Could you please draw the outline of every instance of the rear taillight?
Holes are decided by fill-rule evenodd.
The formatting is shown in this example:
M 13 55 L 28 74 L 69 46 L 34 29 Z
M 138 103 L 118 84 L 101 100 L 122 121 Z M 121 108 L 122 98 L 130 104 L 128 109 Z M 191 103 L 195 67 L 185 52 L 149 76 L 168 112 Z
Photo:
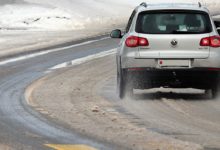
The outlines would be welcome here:
M 220 47 L 220 36 L 212 36 L 210 37 L 202 38 L 200 42 L 200 46 L 205 46 L 216 47 Z
M 126 46 L 129 47 L 136 47 L 140 44 L 138 44 L 139 42 L 139 38 L 135 36 L 131 36 L 127 38 L 125 44 L 126 42 Z
M 149 43 L 147 39 L 145 38 L 143 38 L 139 37 L 139 46 L 149 46 Z
M 126 46 L 128 47 L 132 47 L 145 46 L 149 46 L 149 43 L 147 39 L 145 38 L 135 36 L 131 36 L 127 38 L 125 44 L 126 42 Z
M 220 47 L 220 36 L 212 36 L 214 37 L 210 37 L 210 43 L 211 47 Z
M 206 38 L 202 38 L 200 42 L 200 46 L 210 46 L 210 38 L 208 37 Z

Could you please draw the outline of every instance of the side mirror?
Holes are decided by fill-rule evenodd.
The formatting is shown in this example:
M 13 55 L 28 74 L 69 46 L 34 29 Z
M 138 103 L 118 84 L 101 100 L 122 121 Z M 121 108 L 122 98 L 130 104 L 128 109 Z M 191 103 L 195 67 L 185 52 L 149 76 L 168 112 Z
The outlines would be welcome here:
M 219 28 L 218 26 L 217 31 L 220 36 L 220 27 Z
M 114 30 L 113 30 L 110 35 L 111 38 L 122 38 L 122 31 L 118 29 Z

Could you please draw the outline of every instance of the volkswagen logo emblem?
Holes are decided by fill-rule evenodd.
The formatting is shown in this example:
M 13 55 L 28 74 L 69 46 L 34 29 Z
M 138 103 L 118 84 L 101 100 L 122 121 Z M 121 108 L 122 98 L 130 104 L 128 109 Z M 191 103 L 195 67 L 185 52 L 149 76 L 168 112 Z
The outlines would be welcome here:
M 174 47 L 176 47 L 178 43 L 178 41 L 174 39 L 174 40 L 171 41 L 171 45 Z

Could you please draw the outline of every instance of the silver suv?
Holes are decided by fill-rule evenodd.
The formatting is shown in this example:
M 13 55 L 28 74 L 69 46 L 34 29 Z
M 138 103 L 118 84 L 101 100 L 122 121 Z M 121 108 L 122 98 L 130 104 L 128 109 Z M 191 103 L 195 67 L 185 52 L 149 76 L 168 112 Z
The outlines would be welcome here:
M 217 97 L 219 86 L 220 58 L 220 38 L 215 23 L 209 14 L 209 10 L 200 4 L 172 4 L 148 5 L 144 2 L 134 10 L 129 20 L 125 33 L 120 30 L 116 30 L 112 31 L 111 36 L 113 38 L 122 38 L 117 51 L 117 80 L 119 97 L 123 99 L 126 94 L 133 95 L 133 89 L 146 89 L 159 87 L 182 88 L 192 88 L 203 89 L 207 91 L 211 91 L 213 98 Z

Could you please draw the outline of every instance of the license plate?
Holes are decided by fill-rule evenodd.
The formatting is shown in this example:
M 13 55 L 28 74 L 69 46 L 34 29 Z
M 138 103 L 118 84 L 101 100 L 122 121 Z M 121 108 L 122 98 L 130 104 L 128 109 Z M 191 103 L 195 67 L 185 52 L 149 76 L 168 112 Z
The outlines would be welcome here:
M 158 66 L 161 68 L 191 68 L 191 61 L 189 60 L 184 60 L 186 59 L 182 60 L 177 59 L 179 60 L 173 59 L 159 59 L 158 62 Z

